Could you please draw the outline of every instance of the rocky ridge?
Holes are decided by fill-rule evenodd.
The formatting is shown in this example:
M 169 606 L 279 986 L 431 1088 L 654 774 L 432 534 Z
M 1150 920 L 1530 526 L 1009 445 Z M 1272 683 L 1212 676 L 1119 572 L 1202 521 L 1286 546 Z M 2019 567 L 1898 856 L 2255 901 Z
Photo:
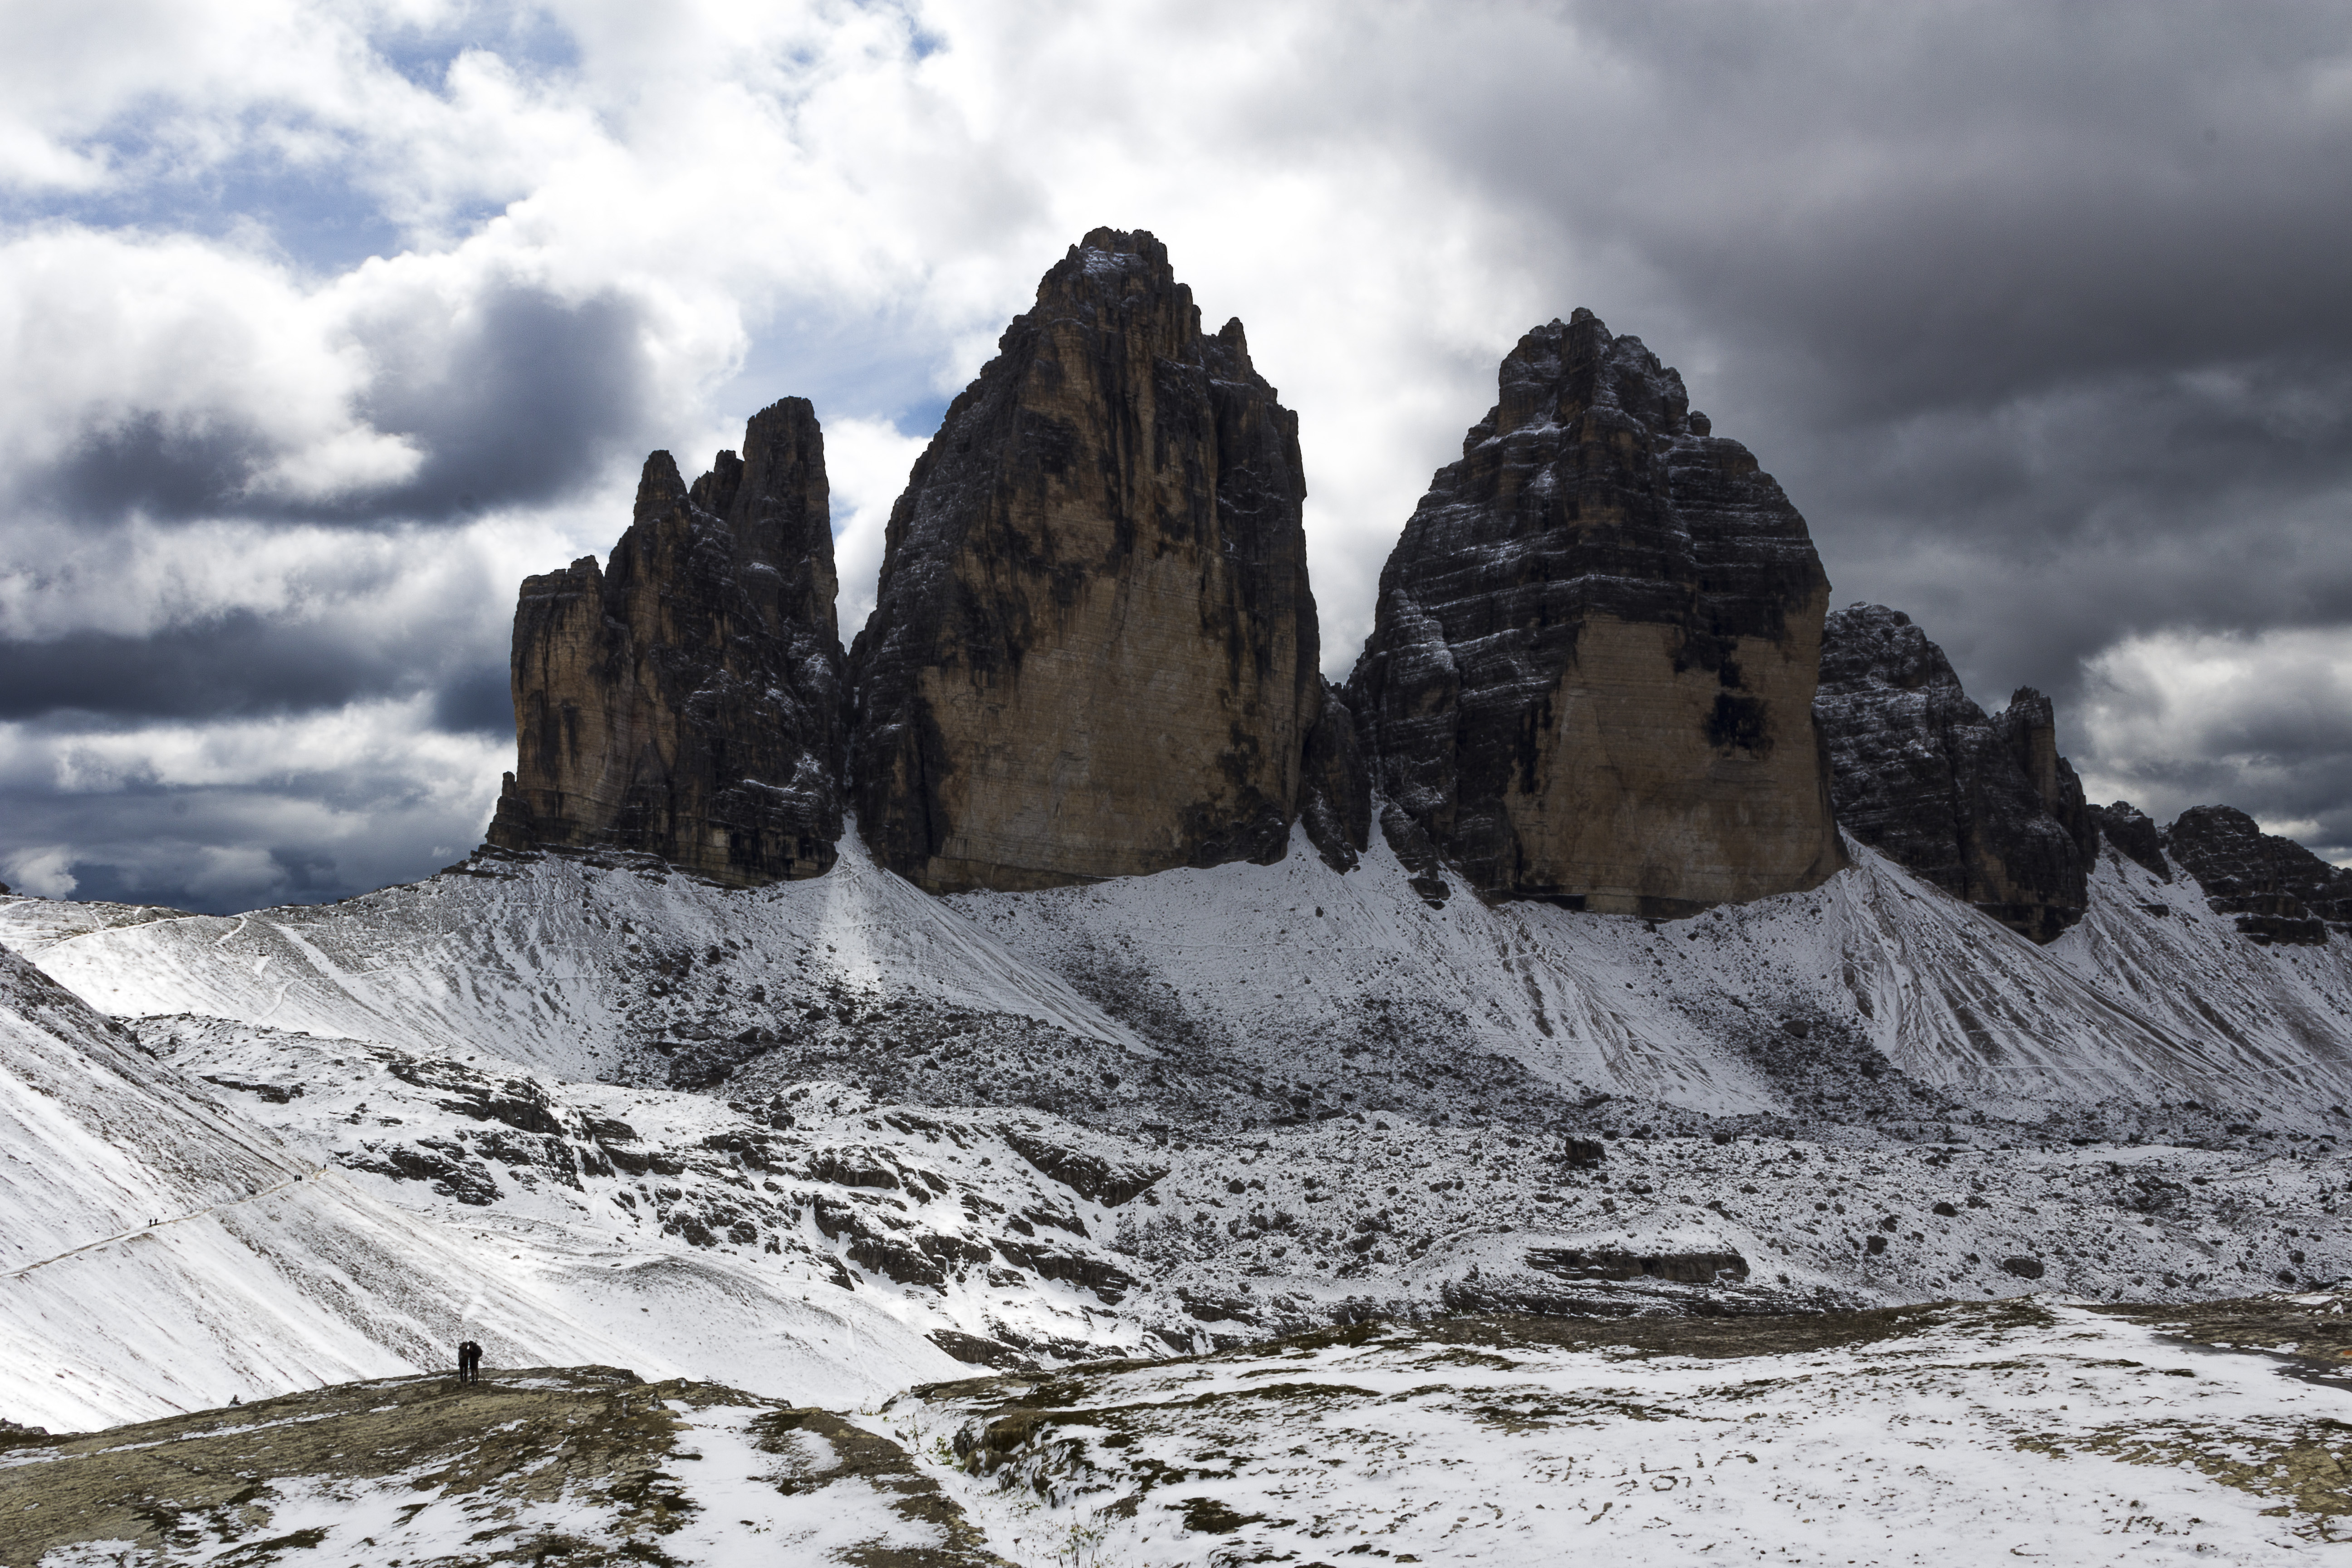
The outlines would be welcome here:
M 2334 866 L 2289 838 L 2263 834 L 2249 815 L 2223 805 L 2187 810 L 2164 831 L 2162 847 L 2195 879 L 2214 913 L 2234 915 L 2237 930 L 2259 943 L 2323 944 L 2330 932 L 2352 935 L 2352 871 Z
M 1305 492 L 1295 417 L 1252 364 L 1240 321 L 1204 335 L 1192 298 L 1150 233 L 1096 229 L 1044 276 L 1034 308 L 1007 327 L 997 355 L 952 405 L 891 514 L 876 610 L 850 654 L 856 718 L 850 757 L 861 832 L 879 861 L 929 891 L 1032 889 L 1243 859 L 1278 860 L 1300 810 L 1302 770 L 1323 694 L 1300 510 Z M 1330 733 L 1318 752 L 1320 772 L 1345 765 L 1346 742 Z M 1344 807 L 1318 816 L 1344 840 L 1349 817 Z
M 1918 875 L 2036 942 L 2049 942 L 2081 917 L 2098 832 L 2073 769 L 2056 751 L 2054 719 L 2049 699 L 2030 688 L 2019 689 L 2008 708 L 1990 717 L 1968 697 L 1946 656 L 1906 615 L 1883 606 L 1855 604 L 1827 617 L 1814 716 L 1831 755 L 1831 788 L 1840 826 Z
M 742 456 L 721 450 L 710 470 L 688 488 L 668 452 L 652 453 L 643 469 L 632 523 L 601 572 L 593 556 L 522 584 L 511 654 L 519 754 L 487 837 L 494 847 L 639 850 L 728 884 L 818 876 L 832 865 L 842 826 L 842 657 L 835 619 L 836 587 L 822 435 L 808 402 L 788 397 L 756 414 L 747 425 Z
M 1397 809 L 1382 820 L 1394 847 L 1439 890 L 1433 849 L 1486 897 L 1542 899 L 1589 910 L 1673 918 L 1715 904 L 1813 887 L 1843 864 L 1811 709 L 1828 585 L 1800 515 L 1750 454 L 1691 411 L 1681 380 L 1633 337 L 1613 337 L 1589 310 L 1530 331 L 1501 364 L 1498 405 L 1465 436 L 1462 459 L 1439 470 L 1382 572 L 1375 626 L 1345 692 L 1374 782 Z

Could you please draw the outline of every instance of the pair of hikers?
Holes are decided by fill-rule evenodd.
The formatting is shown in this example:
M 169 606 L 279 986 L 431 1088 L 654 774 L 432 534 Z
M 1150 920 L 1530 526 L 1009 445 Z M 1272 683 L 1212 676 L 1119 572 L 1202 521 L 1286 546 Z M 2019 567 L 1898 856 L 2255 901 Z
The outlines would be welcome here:
M 458 1374 L 460 1383 L 478 1383 L 479 1370 L 483 1352 L 479 1343 L 467 1339 L 457 1345 Z

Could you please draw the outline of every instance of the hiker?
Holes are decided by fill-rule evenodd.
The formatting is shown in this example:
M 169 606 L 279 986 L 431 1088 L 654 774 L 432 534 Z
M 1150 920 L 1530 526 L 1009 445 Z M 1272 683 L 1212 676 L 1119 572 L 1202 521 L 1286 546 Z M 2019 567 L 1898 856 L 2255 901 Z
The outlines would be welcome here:
M 478 1383 L 482 1349 L 476 1342 L 466 1340 L 458 1347 L 459 1377 L 461 1383 Z

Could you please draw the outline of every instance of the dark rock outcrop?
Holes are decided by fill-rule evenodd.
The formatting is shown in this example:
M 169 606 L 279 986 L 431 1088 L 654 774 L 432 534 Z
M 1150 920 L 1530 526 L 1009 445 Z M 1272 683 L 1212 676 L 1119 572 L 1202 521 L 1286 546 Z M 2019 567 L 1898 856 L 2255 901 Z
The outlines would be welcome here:
M 1861 841 L 2036 942 L 2052 941 L 2082 915 L 2087 901 L 2087 878 L 2098 839 L 2078 780 L 2056 747 L 2050 700 L 2030 688 L 2019 689 L 2007 710 L 1989 717 L 1965 692 L 1943 652 L 1902 612 L 1859 604 L 1828 616 L 1814 712 L 1832 757 L 1832 786 L 1840 824 Z
M 2173 871 L 2163 852 L 2161 832 L 2154 821 L 2128 802 L 2117 801 L 2106 806 L 2090 805 L 2086 809 L 2101 840 L 2164 881 L 2170 882 Z
M 593 556 L 523 583 L 515 625 L 511 670 L 519 750 L 488 838 L 506 849 L 559 847 L 645 851 L 723 882 L 744 885 L 820 874 L 832 865 L 842 822 L 842 656 L 835 616 L 835 579 L 821 432 L 808 402 L 779 401 L 749 421 L 742 456 L 724 451 L 689 490 L 667 452 L 654 452 L 644 468 L 632 523 L 601 573 Z
M 1192 299 L 1150 234 L 1096 229 L 1044 276 L 1034 308 L 1010 324 L 995 357 L 951 406 L 890 518 L 876 609 L 850 655 L 856 712 L 850 751 L 859 829 L 879 861 L 929 890 L 1037 888 L 1247 858 L 1271 864 L 1286 852 L 1322 689 L 1300 511 L 1304 492 L 1295 417 L 1252 366 L 1239 321 L 1204 336 Z
M 2250 815 L 2224 805 L 2188 809 L 2164 831 L 2164 847 L 2173 859 L 2196 880 L 2214 912 L 2235 915 L 2239 931 L 2260 943 L 2316 944 L 2326 942 L 2329 930 L 2352 934 L 2352 870 L 2337 868 L 2290 838 L 2263 834 Z
M 1360 751 L 1353 715 L 1339 692 L 1323 681 L 1319 713 L 1306 741 L 1300 818 L 1309 838 L 1328 865 L 1343 873 L 1353 869 L 1369 840 L 1370 819 L 1370 781 Z
M 1483 895 L 1547 899 L 1586 910 L 1663 916 L 1815 886 L 1843 864 L 1811 709 L 1828 585 L 1801 516 L 1749 453 L 1689 410 L 1681 380 L 1633 337 L 1613 338 L 1589 310 L 1530 331 L 1501 363 L 1498 405 L 1466 435 L 1462 459 L 1439 470 L 1383 570 L 1375 626 L 1347 690 L 1374 782 L 1410 821 L 1388 835 L 1402 855 L 1423 833 Z

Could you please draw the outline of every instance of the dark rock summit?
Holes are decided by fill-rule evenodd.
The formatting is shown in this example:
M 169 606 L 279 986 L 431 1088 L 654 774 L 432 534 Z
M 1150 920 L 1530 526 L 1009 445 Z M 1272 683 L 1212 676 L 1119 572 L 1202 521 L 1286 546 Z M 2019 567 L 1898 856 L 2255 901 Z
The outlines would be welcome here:
M 2050 700 L 2030 688 L 2019 689 L 2007 709 L 1990 717 L 1967 696 L 1945 655 L 1906 615 L 1882 606 L 1856 605 L 1827 617 L 1814 715 L 1829 748 L 1838 821 L 1854 837 L 2036 942 L 2050 942 L 2081 916 L 2087 903 L 2087 879 L 2098 838 L 2077 777 L 2056 748 Z
M 1742 445 L 1713 436 L 1705 416 L 1691 413 L 1681 380 L 1633 337 L 1612 337 L 1589 310 L 1530 331 L 1501 363 L 1498 405 L 1467 433 L 1461 459 L 1439 470 L 1383 570 L 1374 628 L 1346 692 L 1375 783 L 1397 805 L 1388 836 L 1438 896 L 1424 837 L 1487 897 L 1538 897 L 1592 910 L 1665 916 L 1818 885 L 1843 863 L 1811 708 L 1828 585 L 1801 515 Z
M 2128 802 L 2117 801 L 2106 806 L 2091 805 L 2085 808 L 2101 839 L 2163 881 L 2172 880 L 2172 869 L 2164 854 L 2161 830 L 2148 816 Z
M 524 582 L 516 616 L 511 668 L 519 750 L 488 837 L 501 847 L 599 847 L 645 851 L 724 882 L 745 884 L 817 875 L 832 866 L 842 824 L 842 655 L 835 619 L 835 578 L 821 431 L 808 402 L 792 397 L 750 420 L 741 456 L 725 450 L 689 490 L 667 452 L 652 453 L 643 470 L 633 521 L 601 573 L 593 556 Z
M 2352 934 L 2352 870 L 2337 868 L 2291 839 L 2262 833 L 2250 815 L 2227 805 L 2208 805 L 2187 810 L 2165 830 L 2164 848 L 2197 882 L 2215 913 L 2236 915 L 2237 929 L 2259 943 L 2315 944 L 2326 942 L 2329 930 Z
M 1300 511 L 1305 492 L 1295 418 L 1252 365 L 1239 321 L 1204 336 L 1189 289 L 1175 280 L 1164 247 L 1148 233 L 1096 229 L 1044 276 L 1034 308 L 1008 326 L 996 356 L 951 405 L 889 519 L 876 611 L 850 655 L 856 714 L 850 752 L 859 828 L 878 861 L 931 891 L 1037 888 L 1286 854 L 1323 693 Z M 1356 831 L 1345 738 L 1332 730 L 1316 744 L 1315 771 L 1332 793 L 1309 820 L 1320 841 Z

